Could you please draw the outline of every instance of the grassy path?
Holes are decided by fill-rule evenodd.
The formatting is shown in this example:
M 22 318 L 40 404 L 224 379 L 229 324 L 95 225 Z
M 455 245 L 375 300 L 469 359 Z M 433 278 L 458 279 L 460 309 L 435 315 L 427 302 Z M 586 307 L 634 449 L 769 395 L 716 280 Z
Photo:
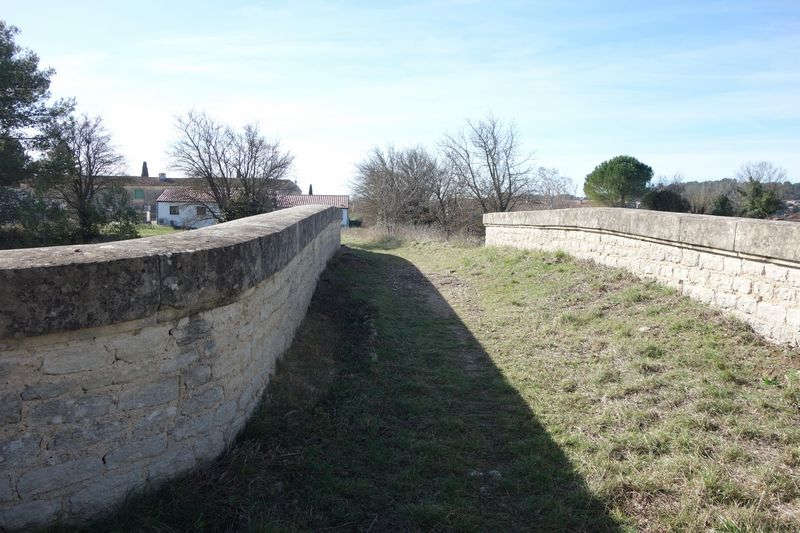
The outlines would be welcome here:
M 566 257 L 425 243 L 362 242 L 351 238 L 348 247 L 331 264 L 322 279 L 308 315 L 271 386 L 265 402 L 234 447 L 210 467 L 130 502 L 111 519 L 94 525 L 93 529 L 204 530 L 321 530 L 362 531 L 411 530 L 793 530 L 800 526 L 800 373 L 797 353 L 765 345 L 744 327 L 656 285 L 640 282 L 618 271 L 576 262 Z

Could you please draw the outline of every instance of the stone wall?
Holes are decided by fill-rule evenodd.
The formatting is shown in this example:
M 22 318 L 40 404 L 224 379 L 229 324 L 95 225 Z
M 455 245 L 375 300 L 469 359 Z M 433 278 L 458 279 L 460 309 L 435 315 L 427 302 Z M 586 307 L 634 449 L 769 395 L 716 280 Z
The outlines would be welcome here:
M 653 279 L 675 288 L 691 297 L 720 309 L 745 321 L 766 338 L 779 343 L 800 344 L 800 224 L 795 223 L 611 208 L 579 208 L 573 209 L 485 214 L 486 245 L 555 251 L 562 250 L 578 258 L 589 259 L 604 265 L 624 268 L 643 278 Z
M 106 244 L 2 251 L 0 259 L 0 529 L 85 519 L 109 508 L 133 490 L 145 489 L 217 456 L 238 433 L 258 402 L 278 358 L 287 348 L 306 311 L 318 277 L 340 242 L 340 210 L 306 205 L 189 232 Z

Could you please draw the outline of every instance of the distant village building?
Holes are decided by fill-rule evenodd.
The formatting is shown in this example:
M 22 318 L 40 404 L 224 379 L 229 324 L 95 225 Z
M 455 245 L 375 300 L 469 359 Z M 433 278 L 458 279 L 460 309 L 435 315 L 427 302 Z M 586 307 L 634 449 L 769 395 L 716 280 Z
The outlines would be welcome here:
M 176 188 L 201 188 L 205 185 L 205 181 L 201 179 L 185 178 L 168 178 L 165 173 L 159 173 L 158 178 L 134 176 L 98 176 L 97 178 L 104 181 L 110 185 L 121 185 L 128 193 L 130 205 L 140 213 L 143 221 L 157 220 L 159 216 L 157 212 L 157 203 L 160 196 L 165 190 Z M 278 194 L 302 194 L 300 189 L 292 180 L 279 180 L 278 187 Z
M 176 187 L 163 190 L 156 200 L 157 210 L 157 221 L 159 225 L 169 225 L 175 227 L 194 229 L 216 224 L 215 214 L 219 214 L 217 206 L 213 199 L 210 195 L 185 188 Z
M 194 229 L 215 224 L 216 220 L 214 214 L 218 214 L 217 206 L 212 197 L 187 188 L 166 188 L 157 199 L 157 224 Z M 280 209 L 304 205 L 322 205 L 340 208 L 342 214 L 341 225 L 346 228 L 349 224 L 349 195 L 318 195 L 284 194 L 279 193 L 276 206 Z M 198 197 L 198 193 L 205 196 Z

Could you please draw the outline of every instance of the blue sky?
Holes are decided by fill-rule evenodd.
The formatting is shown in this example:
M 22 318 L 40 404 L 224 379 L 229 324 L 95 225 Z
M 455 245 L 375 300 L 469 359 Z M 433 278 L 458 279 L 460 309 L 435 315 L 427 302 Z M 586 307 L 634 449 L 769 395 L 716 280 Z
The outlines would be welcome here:
M 632 154 L 652 166 L 657 175 L 683 174 L 688 179 L 730 177 L 744 161 L 767 159 L 785 168 L 794 182 L 800 179 L 800 1 L 644 2 L 494 2 L 435 0 L 419 2 L 148 2 L 13 2 L 2 7 L 2 18 L 21 29 L 20 42 L 38 52 L 43 64 L 57 69 L 52 91 L 58 96 L 76 96 L 81 111 L 103 115 L 133 174 L 147 159 L 151 173 L 170 169 L 166 152 L 174 136 L 174 117 L 193 108 L 233 124 L 258 122 L 269 137 L 278 137 L 296 156 L 294 176 L 305 190 L 310 182 L 318 194 L 348 192 L 355 165 L 373 145 L 426 145 L 433 148 L 445 132 L 454 132 L 468 119 L 491 114 L 516 123 L 526 150 L 534 153 L 537 164 L 557 168 L 579 185 L 596 164 L 618 154 Z

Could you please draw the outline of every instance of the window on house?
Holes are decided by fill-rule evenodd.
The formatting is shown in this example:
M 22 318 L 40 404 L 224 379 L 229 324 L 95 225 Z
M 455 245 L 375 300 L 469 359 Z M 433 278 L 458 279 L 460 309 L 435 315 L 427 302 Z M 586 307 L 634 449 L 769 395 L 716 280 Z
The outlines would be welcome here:
M 179 206 L 178 206 L 173 205 L 169 206 L 169 211 L 170 215 L 179 215 Z
M 205 216 L 207 212 L 207 210 L 205 206 L 197 206 L 196 209 L 196 215 L 199 216 Z
M 141 189 L 134 189 L 134 199 L 144 199 L 144 191 Z

